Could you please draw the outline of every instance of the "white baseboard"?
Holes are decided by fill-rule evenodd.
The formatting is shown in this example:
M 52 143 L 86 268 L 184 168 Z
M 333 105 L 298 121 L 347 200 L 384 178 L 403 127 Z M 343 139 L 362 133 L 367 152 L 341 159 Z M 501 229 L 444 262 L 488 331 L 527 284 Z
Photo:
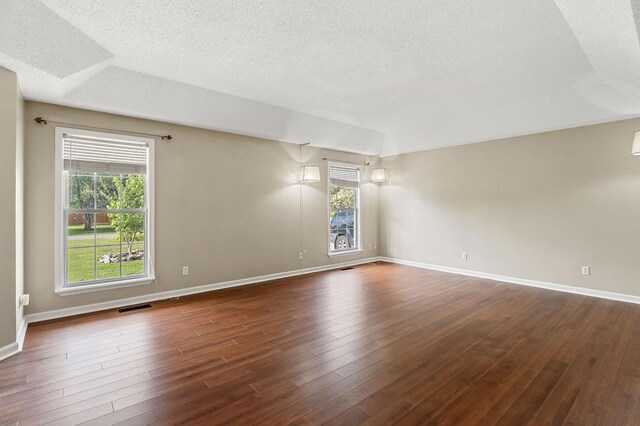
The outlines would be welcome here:
M 512 277 L 482 272 L 430 264 L 419 262 L 393 258 L 385 257 L 380 257 L 380 261 L 405 265 L 420 268 L 486 279 L 514 284 L 522 285 L 569 293 L 630 303 L 640 304 L 640 296 L 631 295 L 592 289 L 526 279 Z
M 199 286 L 176 290 L 155 293 L 123 299 L 68 308 L 30 314 L 26 315 L 26 323 L 32 323 L 94 312 L 154 301 L 213 291 L 228 288 L 241 286 L 301 275 L 369 263 L 378 261 L 379 257 L 371 257 L 363 259 L 313 267 L 278 273 L 277 273 Z
M 17 337 L 17 341 L 1 348 L 0 349 L 0 361 L 10 357 L 17 354 L 21 352 L 23 347 L 26 331 L 28 325 L 27 321 L 25 317 L 23 317 L 18 330 Z
M 20 352 L 19 344 L 16 342 L 10 344 L 0 348 L 0 361 L 1 361 Z
M 506 276 L 457 268 L 386 257 L 371 257 L 363 259 L 260 276 L 182 289 L 162 292 L 106 302 L 25 315 L 21 323 L 16 342 L 0 348 L 0 361 L 21 352 L 28 324 L 36 322 L 95 312 L 131 305 L 219 290 L 312 273 L 336 269 L 379 261 L 450 273 L 551 290 L 631 303 L 640 304 L 640 296 L 630 295 L 558 284 Z

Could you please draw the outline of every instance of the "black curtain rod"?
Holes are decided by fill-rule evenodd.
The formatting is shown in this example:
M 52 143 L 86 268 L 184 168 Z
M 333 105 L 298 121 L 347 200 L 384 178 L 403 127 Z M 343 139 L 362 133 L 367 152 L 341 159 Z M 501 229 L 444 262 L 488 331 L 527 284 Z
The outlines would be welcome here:
M 170 134 L 166 135 L 162 135 L 149 133 L 129 131 L 120 130 L 116 129 L 103 128 L 91 126 L 81 125 L 57 121 L 44 119 L 43 117 L 39 116 L 34 118 L 34 121 L 39 124 L 46 125 L 50 122 L 52 123 L 74 127 L 78 127 L 87 129 L 107 131 L 116 132 L 124 134 L 147 136 L 158 138 L 162 140 L 172 140 L 173 138 Z

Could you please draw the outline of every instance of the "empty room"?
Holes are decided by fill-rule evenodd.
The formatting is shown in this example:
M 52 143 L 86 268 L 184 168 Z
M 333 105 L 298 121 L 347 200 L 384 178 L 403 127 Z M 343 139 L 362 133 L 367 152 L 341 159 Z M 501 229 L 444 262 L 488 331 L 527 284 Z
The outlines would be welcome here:
M 640 0 L 415 0 L 397 1 L 189 0 L 0 0 L 0 425 L 565 425 L 640 425 Z

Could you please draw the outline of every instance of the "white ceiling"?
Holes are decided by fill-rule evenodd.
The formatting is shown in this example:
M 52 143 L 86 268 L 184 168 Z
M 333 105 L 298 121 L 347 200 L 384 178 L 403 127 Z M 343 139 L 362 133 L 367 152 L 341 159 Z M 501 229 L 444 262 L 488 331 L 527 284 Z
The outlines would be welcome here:
M 350 0 L 211 1 L 111 0 L 107 2 L 80 0 L 0 0 L 0 66 L 17 71 L 25 98 L 178 123 L 371 154 L 408 152 L 640 116 L 640 0 Z

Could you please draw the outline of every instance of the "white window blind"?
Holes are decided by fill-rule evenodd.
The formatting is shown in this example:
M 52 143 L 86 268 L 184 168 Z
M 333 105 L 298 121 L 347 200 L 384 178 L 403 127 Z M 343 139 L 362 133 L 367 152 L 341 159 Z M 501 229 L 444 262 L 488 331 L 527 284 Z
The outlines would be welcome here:
M 63 148 L 64 170 L 80 172 L 123 174 L 146 174 L 146 168 L 148 157 L 148 143 L 121 139 L 92 137 L 84 135 L 76 135 L 68 133 L 64 133 L 62 138 L 63 142 Z
M 359 169 L 339 166 L 330 166 L 330 184 L 343 187 L 358 188 L 359 186 Z

